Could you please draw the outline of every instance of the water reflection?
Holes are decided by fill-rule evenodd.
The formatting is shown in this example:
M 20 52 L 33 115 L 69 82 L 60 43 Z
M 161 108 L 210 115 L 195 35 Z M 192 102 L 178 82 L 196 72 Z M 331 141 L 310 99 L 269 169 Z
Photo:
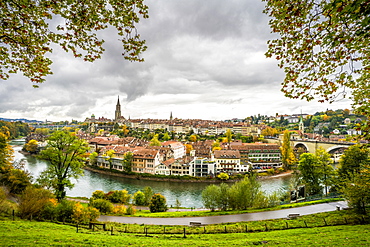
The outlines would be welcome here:
M 134 194 L 136 191 L 141 190 L 146 186 L 151 186 L 155 193 L 160 193 L 166 197 L 168 206 L 175 206 L 177 198 L 183 207 L 192 207 L 199 208 L 203 207 L 201 197 L 201 193 L 204 188 L 210 184 L 204 183 L 186 183 L 162 181 L 153 181 L 133 179 L 117 177 L 103 174 L 100 174 L 85 170 L 84 172 L 84 176 L 75 181 L 75 187 L 72 189 L 67 191 L 67 195 L 75 197 L 79 196 L 86 197 L 90 197 L 95 190 L 101 190 L 105 192 L 113 190 L 119 190 L 126 189 L 130 194 Z M 34 178 L 37 178 L 39 175 L 47 166 L 46 162 L 42 161 L 30 156 L 26 156 L 18 152 L 21 150 L 21 146 L 13 146 L 15 159 L 17 161 L 25 158 L 26 164 L 26 169 L 31 172 Z M 261 186 L 264 191 L 269 194 L 280 189 L 286 189 L 289 185 L 289 177 L 283 177 L 279 178 L 261 180 Z

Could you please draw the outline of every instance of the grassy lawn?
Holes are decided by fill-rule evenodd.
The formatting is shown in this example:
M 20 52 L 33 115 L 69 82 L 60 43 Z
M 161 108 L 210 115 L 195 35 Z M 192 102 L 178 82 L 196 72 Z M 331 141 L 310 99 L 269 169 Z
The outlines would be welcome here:
M 242 233 L 214 234 L 192 234 L 188 235 L 184 239 L 182 234 L 150 234 L 146 237 L 143 233 L 132 234 L 115 232 L 113 236 L 110 231 L 97 231 L 93 232 L 85 228 L 76 233 L 76 228 L 72 226 L 43 222 L 17 221 L 0 221 L 0 245 L 5 246 L 15 246 L 36 245 L 43 246 L 47 245 L 70 246 L 161 246 L 249 246 L 257 245 L 274 246 L 338 246 L 342 245 L 349 246 L 370 246 L 370 225 L 353 225 L 333 226 L 270 231 L 266 232 Z

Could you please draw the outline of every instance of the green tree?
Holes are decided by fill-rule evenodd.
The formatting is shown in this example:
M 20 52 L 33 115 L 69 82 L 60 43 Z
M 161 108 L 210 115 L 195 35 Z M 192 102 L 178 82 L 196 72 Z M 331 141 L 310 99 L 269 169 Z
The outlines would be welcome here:
M 31 140 L 27 143 L 24 145 L 25 150 L 30 153 L 33 154 L 37 153 L 38 149 L 38 143 L 37 141 L 32 139 L 33 140 Z
M 158 139 L 158 134 L 153 135 L 155 136 L 150 140 L 150 146 L 161 146 L 161 143 Z
M 232 133 L 231 129 L 227 129 L 225 134 L 226 140 L 229 144 L 232 140 Z
M 355 174 L 352 181 L 348 180 L 346 184 L 342 189 L 344 196 L 348 201 L 350 205 L 357 209 L 360 213 L 366 214 L 366 206 L 370 204 L 370 192 L 369 194 L 370 186 L 370 165 L 367 164 L 362 167 L 361 172 Z
M 218 200 L 218 208 L 219 208 L 224 211 L 226 211 L 229 207 L 229 198 L 230 194 L 229 189 L 230 189 L 229 185 L 225 183 L 221 183 L 219 186 L 220 190 L 220 192 Z
M 110 169 L 113 169 L 112 160 L 114 157 L 115 151 L 112 149 L 108 150 L 107 150 L 104 155 L 105 156 L 105 160 L 107 160 L 109 164 Z
M 322 170 L 322 173 L 321 182 L 324 186 L 325 190 L 325 195 L 327 195 L 328 191 L 328 187 L 334 184 L 334 169 L 332 165 L 333 161 L 330 159 L 331 155 L 324 149 L 320 147 L 316 150 L 316 154 L 318 165 Z
M 56 209 L 56 216 L 59 221 L 66 222 L 72 222 L 73 210 L 76 203 L 77 202 L 66 200 L 68 199 L 63 199 L 57 204 Z
M 98 199 L 91 201 L 88 205 L 97 209 L 102 213 L 109 213 L 113 212 L 114 208 L 113 204 L 109 201 L 104 199 Z
M 124 154 L 124 158 L 122 162 L 123 163 L 123 167 L 124 171 L 128 172 L 126 173 L 131 173 L 132 171 L 133 155 L 133 153 L 131 152 L 127 152 Z
M 364 145 L 353 145 L 348 148 L 341 157 L 339 163 L 338 172 L 337 170 L 338 174 L 340 180 L 350 180 L 352 181 L 355 175 L 359 173 L 363 166 L 369 163 L 369 149 Z
M 95 166 L 97 165 L 97 161 L 98 153 L 96 152 L 92 152 L 89 157 L 90 165 Z
M 139 190 L 135 194 L 134 192 L 133 200 L 134 204 L 138 206 L 145 206 L 146 204 L 145 198 L 145 194 Z
M 35 129 L 34 133 L 38 135 L 47 136 L 49 134 L 50 130 L 47 128 L 39 128 Z
M 165 132 L 162 138 L 163 141 L 167 141 L 171 139 L 170 135 L 167 133 L 169 132 Z
M 32 175 L 31 177 L 30 173 L 22 169 L 14 168 L 10 168 L 12 169 L 7 170 L 7 172 L 2 174 L 0 177 L 0 182 L 4 185 L 8 187 L 10 193 L 17 194 L 21 194 L 26 188 L 27 187 L 31 185 Z
M 251 177 L 246 177 L 242 180 L 237 182 L 230 187 L 229 194 L 229 205 L 231 209 L 236 210 L 244 210 L 250 208 L 257 207 L 255 206 L 262 207 L 267 206 L 261 202 L 265 202 L 266 198 L 263 194 L 261 190 L 261 186 L 254 175 L 249 176 Z
M 0 131 L 0 173 L 4 173 L 7 170 L 11 168 L 11 164 L 13 157 L 13 150 L 9 144 L 8 142 L 9 134 L 4 133 Z
M 306 192 L 310 195 L 322 194 L 322 188 L 321 184 L 323 173 L 323 168 L 320 164 L 317 157 L 313 154 L 309 153 L 304 153 L 303 155 L 302 153 L 298 166 L 299 174 L 302 180 L 302 181 L 306 186 Z
M 127 190 L 115 190 L 107 193 L 106 198 L 108 200 L 112 202 L 113 203 L 115 203 L 128 204 L 131 198 L 131 196 L 128 192 Z
M 326 101 L 333 102 L 341 92 L 345 97 L 346 91 L 352 91 L 353 109 L 367 117 L 368 122 L 362 125 L 363 131 L 369 134 L 370 128 L 370 76 L 369 72 L 370 64 L 369 60 L 370 56 L 369 36 L 370 26 L 370 7 L 367 0 L 344 1 L 340 0 L 307 0 L 301 1 L 295 0 L 291 1 L 279 0 L 266 0 L 265 13 L 271 17 L 269 24 L 273 32 L 280 34 L 279 38 L 269 41 L 266 56 L 270 57 L 274 56 L 279 61 L 279 67 L 285 70 L 285 78 L 281 89 L 287 97 L 311 100 L 317 97 L 320 102 Z
M 202 191 L 202 199 L 204 207 L 207 208 L 211 209 L 211 211 L 213 211 L 219 207 L 220 190 L 219 186 L 213 184 L 208 186 Z
M 285 130 L 283 136 L 283 142 L 280 148 L 281 149 L 282 161 L 284 170 L 288 170 L 293 168 L 297 161 L 290 142 L 291 132 L 290 132 L 287 130 Z
M 49 162 L 49 164 L 45 171 L 42 172 L 38 181 L 45 183 L 54 189 L 56 197 L 60 202 L 66 195 L 65 188 L 71 188 L 74 186 L 71 181 L 71 178 L 77 178 L 83 174 L 83 169 L 86 152 L 88 149 L 87 143 L 69 132 L 55 131 L 48 139 L 48 143 L 45 149 L 40 152 L 40 157 Z
M 145 196 L 145 205 L 149 205 L 151 199 L 154 193 L 154 192 L 150 186 L 146 186 L 145 188 L 144 186 L 143 192 Z
M 93 192 L 92 195 L 92 200 L 99 199 L 103 199 L 105 198 L 105 194 L 104 191 L 100 190 L 97 190 Z
M 177 198 L 176 199 L 175 206 L 178 210 L 181 206 L 181 203 L 179 199 Z
M 154 213 L 155 212 L 163 212 L 167 211 L 167 209 L 166 198 L 162 195 L 158 193 L 157 193 L 153 195 L 150 201 L 149 206 L 150 212 Z
M 53 43 L 58 45 L 67 52 L 71 51 L 75 57 L 82 57 L 86 61 L 92 62 L 100 57 L 104 50 L 103 46 L 104 40 L 98 38 L 97 32 L 112 27 L 116 29 L 123 46 L 123 55 L 125 59 L 132 61 L 144 61 L 139 55 L 146 50 L 145 41 L 141 40 L 135 25 L 140 21 L 139 17 L 148 18 L 148 7 L 143 4 L 143 0 L 133 1 L 79 1 L 75 0 L 67 1 L 30 0 L 26 1 L 15 0 L 17 1 L 1 1 L 0 6 L 1 12 L 2 28 L 0 32 L 0 55 L 2 63 L 0 70 L 0 79 L 7 79 L 10 73 L 21 72 L 34 83 L 42 83 L 46 75 L 52 74 L 50 67 L 52 62 L 48 56 L 52 51 Z M 58 19 L 59 25 L 54 25 L 52 19 Z

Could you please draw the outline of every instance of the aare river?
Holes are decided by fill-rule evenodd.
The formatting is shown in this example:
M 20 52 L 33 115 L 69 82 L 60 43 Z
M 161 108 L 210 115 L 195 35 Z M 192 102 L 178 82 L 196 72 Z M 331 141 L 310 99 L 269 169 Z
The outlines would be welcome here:
M 160 193 L 166 197 L 168 206 L 175 206 L 177 198 L 180 202 L 182 207 L 186 207 L 203 208 L 201 193 L 204 188 L 210 184 L 206 183 L 188 183 L 161 181 L 155 181 L 131 179 L 112 176 L 97 173 L 85 170 L 84 175 L 75 181 L 75 185 L 73 189 L 67 191 L 67 196 L 76 197 L 90 197 L 94 191 L 99 190 L 106 192 L 113 190 L 119 190 L 126 189 L 132 196 L 136 191 L 141 190 L 146 186 L 150 186 L 155 193 Z M 38 177 L 41 172 L 45 169 L 47 165 L 45 161 L 39 160 L 31 156 L 26 156 L 19 152 L 22 147 L 15 144 L 18 143 L 12 142 L 14 151 L 14 160 L 16 161 L 25 160 L 25 167 L 32 175 L 34 179 Z M 268 194 L 272 193 L 279 190 L 285 190 L 289 185 L 290 176 L 283 177 L 260 180 L 262 189 Z

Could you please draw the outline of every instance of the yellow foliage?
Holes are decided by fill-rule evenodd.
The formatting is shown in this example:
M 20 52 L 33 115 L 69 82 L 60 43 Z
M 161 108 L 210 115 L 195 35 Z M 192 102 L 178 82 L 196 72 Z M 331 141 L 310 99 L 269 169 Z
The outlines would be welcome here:
M 118 215 L 122 215 L 126 214 L 127 211 L 125 206 L 123 205 L 116 205 L 115 207 L 114 205 L 113 213 Z
M 53 198 L 50 198 L 49 201 L 50 202 L 51 202 L 55 207 L 58 203 L 57 199 Z

